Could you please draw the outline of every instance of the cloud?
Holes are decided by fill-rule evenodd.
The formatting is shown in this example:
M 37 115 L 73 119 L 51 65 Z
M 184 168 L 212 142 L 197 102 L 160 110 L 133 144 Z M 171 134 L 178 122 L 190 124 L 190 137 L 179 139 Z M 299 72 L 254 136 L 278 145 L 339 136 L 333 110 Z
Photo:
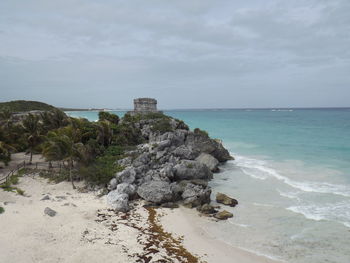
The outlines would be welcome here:
M 99 1 L 86 0 L 36 1 L 5 0 L 0 3 L 0 75 L 4 81 L 0 85 L 3 100 L 27 97 L 32 97 L 65 106 L 99 106 L 116 107 L 129 105 L 133 97 L 144 96 L 154 96 L 170 107 L 272 107 L 282 102 L 291 106 L 348 106 L 343 96 L 334 95 L 331 91 L 335 89 L 347 93 L 350 79 L 346 72 L 350 70 L 350 15 L 350 2 L 346 0 L 306 0 L 284 1 L 280 0 L 254 1 L 225 1 L 193 0 L 166 1 L 158 0 L 113 1 L 109 0 Z M 326 91 L 321 99 L 316 100 L 317 89 Z M 299 90 L 302 86 L 304 97 L 301 101 Z M 291 94 L 286 102 L 283 94 Z M 329 96 L 330 104 L 322 98 Z M 181 102 L 172 100 L 177 97 Z

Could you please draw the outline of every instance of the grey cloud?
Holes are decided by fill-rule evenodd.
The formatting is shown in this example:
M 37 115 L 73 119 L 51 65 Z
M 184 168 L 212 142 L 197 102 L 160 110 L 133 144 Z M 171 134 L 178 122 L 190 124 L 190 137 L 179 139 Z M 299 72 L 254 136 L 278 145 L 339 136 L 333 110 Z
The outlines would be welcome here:
M 307 0 L 285 1 L 279 0 L 257 1 L 215 1 L 203 0 L 183 1 L 142 0 L 128 1 L 88 1 L 84 0 L 34 1 L 5 0 L 0 3 L 0 53 L 1 99 L 35 98 L 64 106 L 127 107 L 135 96 L 154 96 L 159 98 L 165 107 L 237 107 L 312 106 L 348 106 L 347 101 L 337 93 L 347 93 L 350 78 L 346 72 L 350 70 L 350 2 L 346 0 Z M 285 94 L 290 95 L 286 101 Z

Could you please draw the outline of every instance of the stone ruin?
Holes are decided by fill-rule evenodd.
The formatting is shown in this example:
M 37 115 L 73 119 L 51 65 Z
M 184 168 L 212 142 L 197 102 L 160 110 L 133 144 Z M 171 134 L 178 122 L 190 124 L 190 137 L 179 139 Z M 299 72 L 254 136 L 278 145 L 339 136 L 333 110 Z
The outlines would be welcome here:
M 136 114 L 155 113 L 162 113 L 162 111 L 158 111 L 157 108 L 157 100 L 152 98 L 136 98 L 138 99 L 134 99 L 134 110 L 127 113 L 134 115 L 132 114 Z

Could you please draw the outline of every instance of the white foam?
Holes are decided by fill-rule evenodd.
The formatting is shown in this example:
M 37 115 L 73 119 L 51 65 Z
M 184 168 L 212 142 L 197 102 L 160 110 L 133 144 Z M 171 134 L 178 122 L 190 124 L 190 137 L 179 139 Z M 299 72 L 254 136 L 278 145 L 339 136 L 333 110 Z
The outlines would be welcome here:
M 265 180 L 272 177 L 281 181 L 294 188 L 301 190 L 305 192 L 311 192 L 332 194 L 350 197 L 350 186 L 333 184 L 325 182 L 310 182 L 306 181 L 302 182 L 295 181 L 279 174 L 277 171 L 269 167 L 266 161 L 234 155 L 236 156 L 235 162 L 236 166 L 240 167 L 243 172 L 248 175 L 256 179 Z
M 301 192 L 284 192 L 278 189 L 276 190 L 279 192 L 280 196 L 285 197 L 291 199 L 295 199 L 299 201 L 300 201 L 300 197 L 299 199 L 298 194 Z
M 350 202 L 343 201 L 339 202 L 330 204 L 323 204 L 319 205 L 313 204 L 308 205 L 292 206 L 287 208 L 287 210 L 297 213 L 301 214 L 305 217 L 312 220 L 318 221 L 322 220 L 333 221 L 340 223 L 350 228 Z

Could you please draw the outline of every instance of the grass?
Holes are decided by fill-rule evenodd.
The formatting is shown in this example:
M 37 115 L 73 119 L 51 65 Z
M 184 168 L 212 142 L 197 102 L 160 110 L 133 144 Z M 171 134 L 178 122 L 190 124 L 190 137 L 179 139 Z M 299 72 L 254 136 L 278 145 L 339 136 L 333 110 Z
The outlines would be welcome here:
M 5 211 L 6 210 L 2 207 L 0 207 L 0 214 L 4 213 Z
M 24 191 L 18 187 L 14 187 L 13 185 L 17 185 L 19 182 L 19 178 L 21 175 L 22 177 L 25 172 L 26 171 L 21 171 L 22 169 L 18 171 L 18 174 L 14 175 L 11 176 L 8 181 L 0 185 L 0 188 L 4 190 L 4 191 L 13 192 L 18 192 L 16 193 L 23 196 L 24 195 Z

